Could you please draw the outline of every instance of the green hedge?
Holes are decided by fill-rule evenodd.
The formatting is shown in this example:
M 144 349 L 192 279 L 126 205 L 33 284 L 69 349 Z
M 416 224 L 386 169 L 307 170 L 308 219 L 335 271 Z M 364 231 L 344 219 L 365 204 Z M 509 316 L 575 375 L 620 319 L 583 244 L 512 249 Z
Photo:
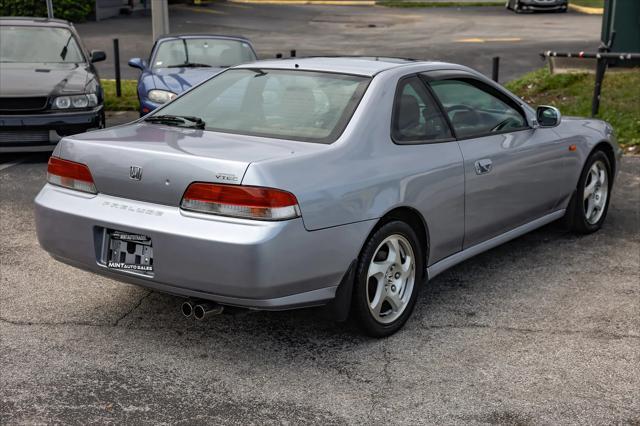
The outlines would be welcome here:
M 18 16 L 41 17 L 47 16 L 46 0 L 0 0 L 0 16 Z M 55 18 L 65 19 L 74 22 L 80 22 L 85 21 L 92 11 L 94 3 L 94 0 L 53 0 L 54 14 Z

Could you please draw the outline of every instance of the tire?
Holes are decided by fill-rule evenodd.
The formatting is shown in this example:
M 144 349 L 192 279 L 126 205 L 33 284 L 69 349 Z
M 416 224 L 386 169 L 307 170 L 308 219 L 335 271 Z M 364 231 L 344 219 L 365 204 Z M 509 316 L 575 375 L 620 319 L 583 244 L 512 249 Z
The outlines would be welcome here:
M 424 275 L 424 251 L 414 230 L 406 223 L 395 220 L 383 225 L 373 233 L 366 243 L 358 260 L 356 271 L 352 304 L 353 319 L 364 333 L 372 337 L 386 337 L 398 331 L 405 323 L 411 314 L 415 305 L 419 287 Z M 395 262 L 390 257 L 395 258 Z
M 565 216 L 565 220 L 571 231 L 580 234 L 590 234 L 600 229 L 606 218 L 610 201 L 612 184 L 611 165 L 607 155 L 599 150 L 592 153 L 586 162 L 582 172 L 575 192 L 570 202 Z
M 507 0 L 505 4 L 505 8 L 508 10 L 511 10 L 511 5 L 510 7 L 511 0 Z
M 522 11 L 521 6 L 518 0 L 516 0 L 513 8 L 514 12 L 518 14 L 523 12 Z

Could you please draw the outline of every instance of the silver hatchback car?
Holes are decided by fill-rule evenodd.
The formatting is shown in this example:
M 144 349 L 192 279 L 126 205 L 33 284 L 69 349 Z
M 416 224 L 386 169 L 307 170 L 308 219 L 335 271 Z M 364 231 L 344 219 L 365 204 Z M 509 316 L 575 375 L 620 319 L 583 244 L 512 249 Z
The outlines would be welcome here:
M 208 80 L 143 119 L 127 125 L 63 138 L 55 150 L 48 165 L 48 182 L 36 198 L 37 233 L 41 246 L 58 260 L 111 278 L 190 298 L 183 304 L 183 314 L 202 318 L 228 305 L 268 311 L 324 305 L 340 321 L 350 313 L 369 336 L 386 336 L 398 330 L 411 314 L 420 286 L 452 265 L 562 217 L 576 232 L 589 233 L 602 227 L 621 154 L 610 125 L 600 120 L 564 117 L 553 107 L 532 108 L 499 85 L 468 68 L 454 64 L 381 58 L 309 58 L 260 62 L 234 67 Z

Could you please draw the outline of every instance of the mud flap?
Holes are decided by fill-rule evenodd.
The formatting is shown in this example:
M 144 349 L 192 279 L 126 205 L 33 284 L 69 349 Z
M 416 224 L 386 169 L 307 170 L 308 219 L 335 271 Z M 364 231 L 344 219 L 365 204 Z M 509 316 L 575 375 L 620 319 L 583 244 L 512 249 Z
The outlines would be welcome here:
M 343 277 L 336 291 L 336 297 L 330 302 L 322 308 L 322 316 L 328 319 L 339 322 L 343 322 L 348 319 L 350 310 L 355 276 L 356 260 L 353 260 L 350 265 L 347 271 Z
M 575 213 L 577 201 L 577 190 L 574 190 L 570 200 L 566 209 L 565 215 L 560 221 L 561 225 L 568 230 L 573 230 L 576 222 Z

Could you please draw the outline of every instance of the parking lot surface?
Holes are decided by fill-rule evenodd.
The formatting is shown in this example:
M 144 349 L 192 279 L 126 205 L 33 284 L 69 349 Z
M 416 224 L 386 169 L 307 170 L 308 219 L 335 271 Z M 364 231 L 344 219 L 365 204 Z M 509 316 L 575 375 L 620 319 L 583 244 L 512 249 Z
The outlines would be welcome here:
M 240 4 L 217 2 L 203 7 L 176 5 L 170 8 L 171 33 L 207 33 L 249 36 L 261 58 L 273 58 L 277 52 L 287 54 L 294 48 L 299 56 L 328 55 L 357 55 L 394 56 L 462 63 L 490 75 L 492 56 L 501 56 L 501 81 L 509 80 L 545 65 L 537 54 L 547 50 L 565 51 L 598 50 L 602 16 L 580 14 L 571 11 L 567 13 L 516 14 L 501 7 L 400 8 L 345 6 L 295 6 Z M 112 49 L 112 37 L 119 37 L 121 66 L 123 78 L 137 78 L 138 70 L 126 66 L 130 57 L 148 57 L 151 47 L 151 22 L 148 16 L 138 15 L 76 25 L 88 49 L 101 49 L 107 52 L 107 61 L 96 64 L 103 78 L 113 78 L 114 72 Z
M 182 299 L 111 281 L 55 262 L 38 246 L 34 231 L 33 198 L 45 180 L 46 154 L 33 154 L 0 171 L 0 269 L 0 423 L 143 423 L 210 424 L 214 422 L 236 423 L 414 424 L 418 423 L 536 424 L 605 423 L 638 424 L 640 418 L 639 386 L 640 382 L 640 157 L 625 157 L 605 227 L 594 235 L 576 237 L 553 224 L 465 262 L 423 286 L 413 316 L 401 332 L 382 341 L 362 337 L 348 324 L 333 324 L 312 310 L 274 313 L 240 311 L 198 323 L 183 318 L 178 310 Z

